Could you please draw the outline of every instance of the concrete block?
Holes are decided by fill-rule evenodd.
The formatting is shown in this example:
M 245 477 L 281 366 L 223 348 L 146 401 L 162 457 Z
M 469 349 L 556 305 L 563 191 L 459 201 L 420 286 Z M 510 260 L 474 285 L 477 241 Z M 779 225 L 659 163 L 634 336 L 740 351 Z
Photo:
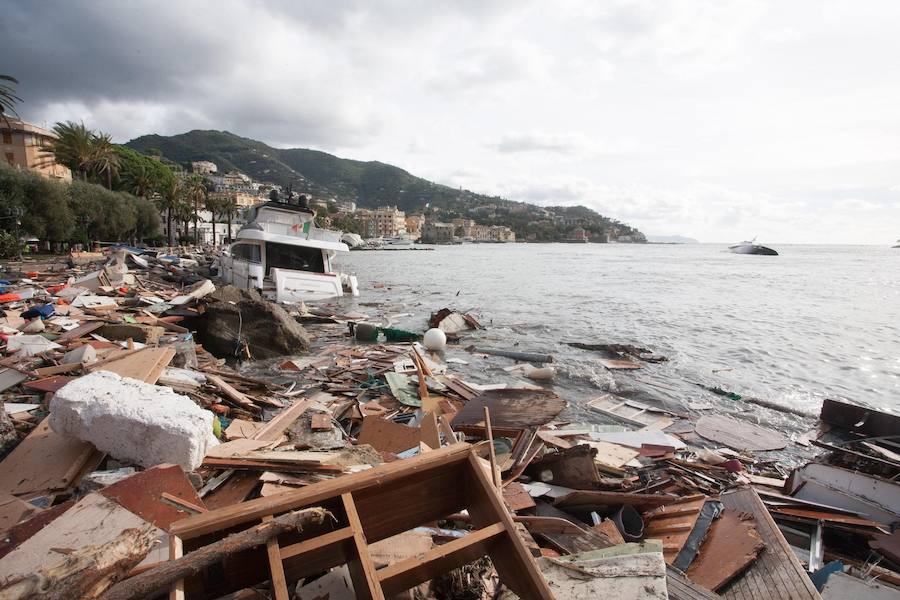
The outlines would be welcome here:
M 90 344 L 85 344 L 67 352 L 63 357 L 61 361 L 62 364 L 74 364 L 78 363 L 89 364 L 95 362 L 97 358 L 96 350 Z
M 188 472 L 199 467 L 209 447 L 218 444 L 212 433 L 213 413 L 200 408 L 188 397 L 178 394 L 168 388 L 153 385 L 105 371 L 97 371 L 69 383 L 56 392 L 50 406 L 50 426 L 55 432 L 93 443 L 98 449 L 119 460 L 148 468 L 163 463 L 175 463 Z

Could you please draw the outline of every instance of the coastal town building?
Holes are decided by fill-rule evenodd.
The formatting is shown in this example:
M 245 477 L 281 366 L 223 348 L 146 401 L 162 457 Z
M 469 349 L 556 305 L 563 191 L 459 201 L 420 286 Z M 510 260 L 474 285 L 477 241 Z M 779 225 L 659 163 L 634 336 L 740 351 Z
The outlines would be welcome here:
M 394 206 L 380 207 L 371 212 L 371 218 L 375 224 L 375 236 L 386 237 L 392 237 L 402 235 L 406 233 L 406 219 L 404 211 L 400 211 Z
M 515 233 L 508 226 L 491 226 L 489 233 L 491 242 L 515 242 L 516 238 Z
M 567 236 L 566 241 L 572 243 L 586 243 L 590 240 L 588 234 L 586 230 L 582 228 L 576 228 L 571 230 Z
M 18 119 L 8 118 L 0 121 L 0 155 L 6 163 L 15 168 L 30 170 L 50 179 L 71 181 L 72 175 L 70 169 L 56 162 L 53 154 L 44 149 L 54 141 L 55 135 L 50 131 L 32 124 L 27 123 Z
M 345 201 L 337 204 L 337 211 L 344 213 L 354 213 L 357 208 L 356 202 L 350 201 Z
M 361 230 L 360 235 L 365 238 L 372 238 L 376 237 L 376 224 L 373 216 L 373 212 L 367 209 L 358 209 L 353 213 L 353 217 L 359 225 Z
M 192 172 L 196 174 L 207 175 L 214 173 L 217 173 L 218 169 L 216 164 L 212 162 L 208 161 L 195 161 L 191 163 L 192 168 Z
M 428 244 L 448 244 L 454 242 L 454 227 L 452 223 L 432 222 L 426 222 L 422 228 L 422 242 Z
M 424 215 L 408 215 L 405 220 L 406 231 L 410 238 L 414 240 L 419 239 L 422 235 L 422 227 L 425 221 Z

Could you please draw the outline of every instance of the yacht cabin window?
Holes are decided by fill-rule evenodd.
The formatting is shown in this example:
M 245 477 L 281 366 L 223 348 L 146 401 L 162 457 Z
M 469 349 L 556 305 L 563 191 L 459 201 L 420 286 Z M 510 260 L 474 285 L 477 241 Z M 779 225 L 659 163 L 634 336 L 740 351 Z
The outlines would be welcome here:
M 233 244 L 230 250 L 230 255 L 235 258 L 257 263 L 261 262 L 260 246 L 252 244 Z
M 319 273 L 325 273 L 325 268 L 322 249 L 299 246 L 266 242 L 266 268 L 268 276 L 271 267 Z

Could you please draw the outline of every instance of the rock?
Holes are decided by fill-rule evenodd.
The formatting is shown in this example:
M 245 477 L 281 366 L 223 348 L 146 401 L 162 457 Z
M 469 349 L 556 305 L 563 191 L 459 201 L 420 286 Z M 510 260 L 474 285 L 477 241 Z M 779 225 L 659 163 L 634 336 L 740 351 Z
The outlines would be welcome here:
M 251 356 L 255 359 L 266 359 L 286 355 L 295 355 L 309 348 L 310 340 L 304 328 L 297 322 L 279 305 L 264 299 L 254 290 L 246 291 L 230 285 L 219 289 L 205 298 L 207 305 L 200 339 L 204 347 L 215 355 L 222 357 L 241 355 L 243 341 L 248 344 Z
M 62 364 L 73 364 L 77 363 L 88 364 L 95 362 L 97 359 L 96 350 L 90 344 L 85 344 L 67 352 L 63 357 L 61 361 Z
M 55 432 L 93 443 L 98 449 L 109 454 L 114 458 L 148 468 L 163 463 L 175 463 L 188 472 L 199 467 L 209 447 L 217 443 L 213 436 L 212 413 L 197 406 L 189 397 L 178 394 L 167 388 L 153 385 L 105 371 L 98 371 L 72 381 L 57 391 L 51 403 L 50 426 Z
M 18 441 L 17 433 L 12 422 L 6 412 L 2 403 L 0 403 L 0 460 L 17 445 Z
M 110 323 L 105 325 L 99 329 L 97 333 L 106 339 L 118 341 L 125 341 L 130 338 L 134 341 L 150 345 L 156 345 L 161 337 L 165 332 L 164 327 L 139 324 L 132 324 L 124 323 L 114 324 Z

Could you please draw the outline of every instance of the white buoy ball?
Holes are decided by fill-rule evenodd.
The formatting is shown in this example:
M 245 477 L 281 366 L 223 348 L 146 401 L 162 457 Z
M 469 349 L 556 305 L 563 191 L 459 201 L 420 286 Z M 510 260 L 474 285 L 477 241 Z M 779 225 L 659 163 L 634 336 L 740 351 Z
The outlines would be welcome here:
M 447 339 L 444 331 L 437 328 L 432 328 L 425 333 L 423 339 L 423 343 L 426 348 L 431 351 L 440 351 L 445 348 Z

